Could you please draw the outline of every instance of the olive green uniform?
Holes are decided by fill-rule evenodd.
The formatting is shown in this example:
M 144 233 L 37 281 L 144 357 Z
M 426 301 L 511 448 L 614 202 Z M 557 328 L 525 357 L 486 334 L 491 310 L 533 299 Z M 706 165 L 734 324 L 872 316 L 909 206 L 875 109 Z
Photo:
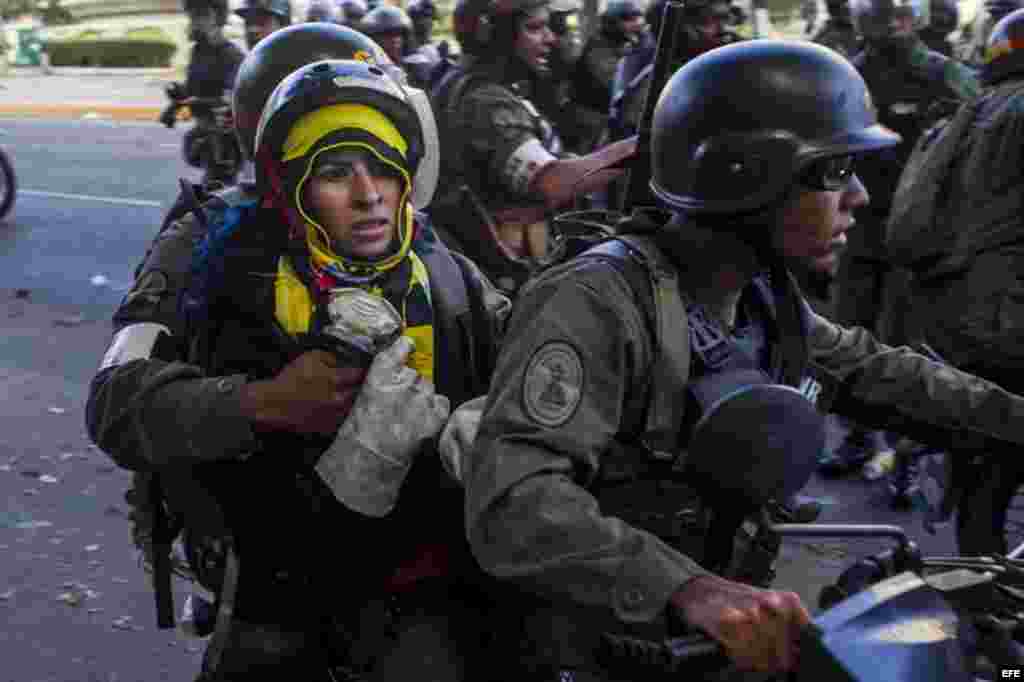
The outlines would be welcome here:
M 656 346 L 643 302 L 613 264 L 584 256 L 540 275 L 523 290 L 512 316 L 474 447 L 466 466 L 467 530 L 475 555 L 487 571 L 547 594 L 554 594 L 626 624 L 655 623 L 665 617 L 668 598 L 688 580 L 706 571 L 639 523 L 631 524 L 601 508 L 596 490 L 601 485 L 615 442 L 641 433 L 648 404 Z M 809 312 L 810 364 L 817 374 L 833 378 L 853 399 L 940 429 L 949 424 L 1019 443 L 1024 441 L 1024 400 L 992 384 L 932 362 L 912 351 L 887 347 L 862 328 L 847 329 Z M 633 500 L 637 506 L 664 504 L 653 487 L 649 499 Z

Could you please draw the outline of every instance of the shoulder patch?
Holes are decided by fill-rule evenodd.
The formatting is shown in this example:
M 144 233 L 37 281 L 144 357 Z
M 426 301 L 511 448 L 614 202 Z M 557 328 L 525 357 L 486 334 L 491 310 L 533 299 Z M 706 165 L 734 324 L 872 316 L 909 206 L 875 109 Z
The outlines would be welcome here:
M 522 396 L 524 408 L 528 416 L 539 424 L 548 427 L 557 427 L 567 422 L 573 416 L 581 401 L 584 381 L 583 366 L 579 354 L 573 346 L 564 342 L 548 342 L 535 351 L 527 366 L 523 379 Z

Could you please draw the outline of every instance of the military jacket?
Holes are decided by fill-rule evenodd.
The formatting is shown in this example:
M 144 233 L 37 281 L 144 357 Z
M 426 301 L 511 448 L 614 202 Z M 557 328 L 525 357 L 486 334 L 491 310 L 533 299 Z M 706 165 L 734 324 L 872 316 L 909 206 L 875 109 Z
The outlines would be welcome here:
M 506 82 L 490 68 L 472 67 L 463 75 L 455 75 L 456 79 L 466 78 L 465 84 L 454 81 L 444 97 L 434 99 L 435 113 L 441 126 L 442 162 L 438 192 L 431 207 L 431 212 L 457 209 L 462 202 L 461 187 L 467 186 L 488 211 L 495 211 L 538 204 L 538 197 L 530 193 L 529 184 L 541 166 L 559 156 L 561 145 L 554 128 L 532 102 L 534 84 L 527 81 Z
M 193 49 L 187 70 L 185 88 L 188 95 L 209 98 L 219 97 L 233 90 L 237 71 L 245 55 L 244 51 L 230 40 L 216 45 L 196 44 Z
M 997 84 L 976 105 L 976 112 L 951 169 L 947 192 L 937 213 L 953 223 L 957 240 L 949 258 L 915 279 L 915 301 L 931 321 L 927 340 L 951 362 L 960 366 L 999 368 L 1024 366 L 1024 247 L 1021 243 L 1024 226 L 1024 177 L 1020 152 L 1024 147 L 1024 81 L 1016 79 Z
M 595 495 L 615 440 L 640 430 L 651 384 L 655 344 L 643 302 L 614 265 L 584 256 L 538 276 L 517 300 L 472 453 L 466 465 L 467 529 L 476 558 L 491 573 L 614 615 L 620 623 L 650 623 L 664 616 L 669 597 L 686 581 L 705 572 L 701 566 L 647 530 L 605 512 Z M 905 348 L 897 349 L 880 344 L 867 330 L 842 328 L 808 310 L 810 364 L 820 375 L 832 378 L 857 401 L 940 428 L 952 424 L 1024 443 L 1024 400 L 992 385 L 931 361 Z
M 907 52 L 900 52 L 895 56 L 869 47 L 851 60 L 865 80 L 878 113 L 879 122 L 902 136 L 900 145 L 867 155 L 858 164 L 857 172 L 870 197 L 869 205 L 858 211 L 858 219 L 866 223 L 863 227 L 850 233 L 850 254 L 884 259 L 882 226 L 889 212 L 899 177 L 920 135 L 941 117 L 953 113 L 960 102 L 971 99 L 981 92 L 980 83 L 972 70 L 960 63 L 928 49 L 919 41 Z

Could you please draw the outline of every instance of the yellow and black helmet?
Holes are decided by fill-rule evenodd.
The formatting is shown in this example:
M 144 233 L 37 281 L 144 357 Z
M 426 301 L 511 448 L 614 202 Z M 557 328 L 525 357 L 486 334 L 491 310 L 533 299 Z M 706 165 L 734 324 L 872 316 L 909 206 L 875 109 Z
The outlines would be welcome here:
M 319 154 L 341 147 L 359 148 L 372 154 L 403 180 L 403 194 L 395 220 L 399 228 L 398 243 L 395 251 L 373 261 L 362 261 L 331 253 L 354 275 L 378 273 L 394 267 L 407 253 L 412 240 L 413 210 L 428 202 L 436 184 L 438 144 L 436 127 L 429 104 L 417 91 L 403 87 L 378 65 L 356 60 L 326 60 L 302 67 L 280 83 L 267 101 L 255 134 L 256 182 L 287 208 L 296 210 L 306 225 L 307 240 L 312 250 L 328 250 L 330 240 L 315 218 L 303 207 L 302 192 Z

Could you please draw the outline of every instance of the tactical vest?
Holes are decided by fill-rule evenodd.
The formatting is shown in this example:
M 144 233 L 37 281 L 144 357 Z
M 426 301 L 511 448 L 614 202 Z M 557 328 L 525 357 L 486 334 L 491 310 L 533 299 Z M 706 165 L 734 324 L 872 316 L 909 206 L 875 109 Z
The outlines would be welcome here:
M 160 486 L 171 507 L 183 515 L 188 558 L 201 582 L 220 596 L 219 633 L 222 621 L 235 616 L 251 622 L 308 628 L 310 623 L 329 616 L 321 607 L 336 612 L 388 587 L 397 567 L 407 564 L 421 545 L 450 546 L 449 567 L 457 573 L 472 564 L 462 532 L 462 494 L 444 472 L 437 457 L 426 451 L 416 458 L 395 511 L 384 519 L 372 519 L 352 512 L 338 502 L 313 469 L 316 461 L 332 442 L 330 437 L 262 432 L 259 447 L 242 462 L 218 462 L 159 470 Z M 289 247 L 276 225 L 276 214 L 252 207 L 245 214 L 245 223 L 212 269 L 219 271 L 204 313 L 188 320 L 189 360 L 211 377 L 243 373 L 253 380 L 269 378 L 306 349 L 276 321 L 274 287 L 278 258 Z M 417 252 L 429 271 L 435 331 L 435 380 L 438 392 L 457 404 L 486 392 L 496 353 L 495 330 L 485 308 L 483 287 L 465 258 L 434 245 L 417 243 Z M 163 627 L 173 626 L 173 617 L 164 613 Z
M 621 235 L 584 253 L 581 257 L 607 260 L 622 274 L 648 314 L 649 329 L 655 345 L 648 389 L 648 400 L 640 436 L 629 433 L 640 421 L 628 418 L 611 451 L 602 456 L 602 468 L 594 491 L 605 515 L 617 516 L 662 538 L 699 562 L 704 555 L 706 527 L 693 514 L 698 495 L 686 485 L 683 473 L 688 434 L 705 408 L 731 386 L 746 383 L 790 383 L 813 401 L 816 397 L 816 384 L 806 373 L 806 348 L 809 325 L 805 306 L 800 305 L 797 315 L 804 357 L 798 367 L 786 369 L 782 358 L 778 304 L 771 284 L 764 278 L 756 278 L 741 303 L 752 316 L 745 328 L 752 353 L 723 331 L 699 306 L 688 303 L 680 292 L 676 268 L 649 236 Z M 788 282 L 790 296 L 796 297 L 795 284 Z

